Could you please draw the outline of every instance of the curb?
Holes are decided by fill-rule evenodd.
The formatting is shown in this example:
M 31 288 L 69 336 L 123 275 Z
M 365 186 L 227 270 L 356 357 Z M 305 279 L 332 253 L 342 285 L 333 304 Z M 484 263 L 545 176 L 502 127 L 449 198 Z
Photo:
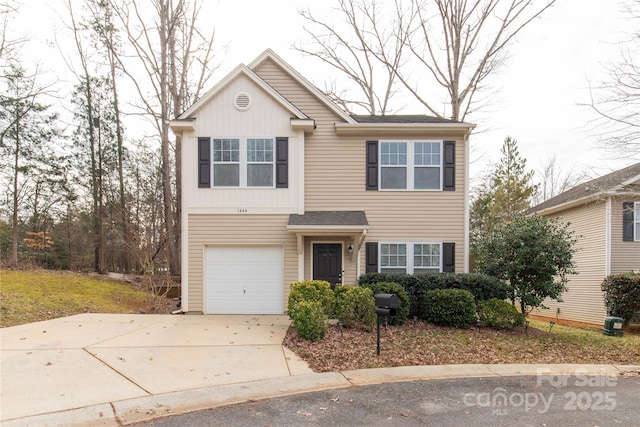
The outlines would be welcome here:
M 640 365 L 555 364 L 535 365 L 518 364 L 506 365 L 492 365 L 469 364 L 465 365 L 439 365 L 365 369 L 337 372 L 319 373 L 208 387 L 128 399 L 64 411 L 2 421 L 3 427 L 34 426 L 63 427 L 87 427 L 91 426 L 112 427 L 119 427 L 169 416 L 233 404 L 310 392 L 394 382 L 462 378 L 472 378 L 507 376 L 558 375 L 595 375 L 618 376 L 627 372 L 640 371 Z

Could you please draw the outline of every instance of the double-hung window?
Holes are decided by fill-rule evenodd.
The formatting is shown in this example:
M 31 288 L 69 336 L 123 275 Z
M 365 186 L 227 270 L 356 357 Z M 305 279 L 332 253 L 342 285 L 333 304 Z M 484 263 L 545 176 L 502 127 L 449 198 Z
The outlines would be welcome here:
M 262 187 L 273 188 L 275 171 L 274 160 L 274 138 L 213 138 L 213 187 Z
M 640 241 L 640 202 L 635 202 L 634 205 L 634 240 L 636 241 Z
M 380 271 L 390 273 L 406 273 L 410 274 L 419 273 L 437 272 L 441 271 L 441 243 L 380 243 Z
M 380 141 L 380 177 L 379 188 L 385 190 L 442 190 L 442 141 Z

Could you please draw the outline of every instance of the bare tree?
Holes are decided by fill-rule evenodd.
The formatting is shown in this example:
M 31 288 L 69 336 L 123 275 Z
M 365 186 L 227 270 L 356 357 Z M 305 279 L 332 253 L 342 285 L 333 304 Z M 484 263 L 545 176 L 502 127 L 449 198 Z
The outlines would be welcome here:
M 589 174 L 583 170 L 577 170 L 572 167 L 568 169 L 564 168 L 559 168 L 557 164 L 557 157 L 554 155 L 549 157 L 542 163 L 541 168 L 536 171 L 536 176 L 535 180 L 538 181 L 538 192 L 534 194 L 533 199 L 534 205 L 541 203 L 564 192 L 589 179 Z
M 507 47 L 512 39 L 553 4 L 554 0 L 394 0 L 394 17 L 390 27 L 387 23 L 389 15 L 376 13 L 375 4 L 361 0 L 339 0 L 339 10 L 345 18 L 349 28 L 345 30 L 314 18 L 310 14 L 302 15 L 317 28 L 307 30 L 317 49 L 305 51 L 345 73 L 361 87 L 366 100 L 359 102 L 373 111 L 371 98 L 388 99 L 386 92 L 376 92 L 375 97 L 369 94 L 377 88 L 372 83 L 373 58 L 383 65 L 392 84 L 396 79 L 429 113 L 441 118 L 463 121 L 471 114 L 485 106 L 476 100 L 488 80 L 503 63 Z M 348 32 L 356 35 L 355 42 Z
M 323 21 L 315 17 L 308 9 L 298 12 L 310 25 L 304 29 L 311 40 L 307 45 L 293 46 L 301 53 L 315 57 L 346 75 L 355 85 L 360 95 L 353 98 L 345 91 L 337 92 L 335 82 L 325 83 L 327 93 L 333 100 L 351 114 L 355 113 L 357 109 L 363 109 L 370 115 L 383 114 L 391 111 L 390 101 L 396 93 L 397 78 L 396 74 L 402 63 L 403 47 L 409 35 L 408 29 L 414 16 L 414 11 L 386 10 L 377 0 L 338 0 L 338 5 L 335 9 L 341 21 L 336 23 Z M 396 17 L 390 25 L 386 25 L 389 14 Z M 401 7 L 396 1 L 395 7 Z
M 620 158 L 626 158 L 630 155 L 636 157 L 640 157 L 640 60 L 640 0 L 634 0 L 626 3 L 625 9 L 633 23 L 634 32 L 630 34 L 628 38 L 620 44 L 620 61 L 607 65 L 608 79 L 595 87 L 591 91 L 591 98 L 589 106 L 600 118 L 593 123 L 595 133 L 601 137 L 601 145 L 615 157 Z
M 110 1 L 112 10 L 124 31 L 134 57 L 139 61 L 137 65 L 130 64 L 123 53 L 118 52 L 116 57 L 122 70 L 130 77 L 139 95 L 141 113 L 150 118 L 156 129 L 161 146 L 164 227 L 162 240 L 168 255 L 168 265 L 172 274 L 180 274 L 181 171 L 181 138 L 172 139 L 168 122 L 181 113 L 184 107 L 195 101 L 216 68 L 213 64 L 213 50 L 214 32 L 206 36 L 196 27 L 201 6 L 195 1 L 183 0 L 152 0 L 153 15 L 149 17 L 137 1 Z M 141 64 L 147 76 L 141 76 L 136 72 Z M 154 96 L 147 96 L 150 91 Z M 173 189 L 175 184 L 175 199 Z

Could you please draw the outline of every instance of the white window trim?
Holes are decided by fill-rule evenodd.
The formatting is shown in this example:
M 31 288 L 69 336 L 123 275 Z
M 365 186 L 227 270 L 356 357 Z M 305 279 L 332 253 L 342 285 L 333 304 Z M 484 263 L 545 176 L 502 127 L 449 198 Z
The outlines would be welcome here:
M 414 274 L 415 267 L 414 264 L 414 244 L 429 245 L 438 245 L 440 249 L 439 266 L 438 265 L 439 272 L 443 272 L 443 242 L 427 241 L 382 241 L 378 243 L 378 272 L 382 272 L 382 244 L 405 244 L 407 249 L 406 251 L 407 265 L 405 266 L 407 274 Z M 402 268 L 402 266 L 386 266 L 383 268 Z M 424 268 L 423 266 L 418 268 Z
M 379 140 L 378 159 L 378 187 L 379 191 L 442 191 L 443 187 L 443 181 L 444 155 L 443 150 L 444 140 Z M 438 143 L 440 148 L 440 162 L 438 166 L 439 172 L 439 187 L 434 189 L 414 189 L 414 172 L 416 168 L 414 155 L 416 150 L 414 148 L 416 143 Z M 407 143 L 407 165 L 382 165 L 382 143 Z M 394 168 L 405 167 L 407 170 L 407 188 L 403 189 L 391 189 L 382 187 L 382 169 L 385 168 Z M 435 168 L 435 166 L 418 165 L 417 167 L 431 167 Z
M 211 158 L 211 189 L 240 189 L 244 188 L 253 189 L 276 189 L 276 137 L 270 136 L 214 136 L 211 140 L 210 154 Z M 273 154 L 271 162 L 255 162 L 257 161 L 248 162 L 247 150 L 248 146 L 248 139 L 272 139 Z M 235 139 L 239 140 L 239 162 L 219 162 L 214 160 L 214 151 L 215 141 L 221 139 Z M 255 165 L 264 164 L 272 164 L 272 186 L 247 186 L 247 172 L 249 164 Z M 214 169 L 217 164 L 224 165 L 239 164 L 239 186 L 227 186 L 215 185 L 215 179 Z
M 633 225 L 634 241 L 638 242 L 639 240 L 640 242 L 640 233 L 635 233 L 638 228 L 638 224 L 640 224 L 640 201 L 636 201 L 635 203 L 634 201 L 634 214 Z

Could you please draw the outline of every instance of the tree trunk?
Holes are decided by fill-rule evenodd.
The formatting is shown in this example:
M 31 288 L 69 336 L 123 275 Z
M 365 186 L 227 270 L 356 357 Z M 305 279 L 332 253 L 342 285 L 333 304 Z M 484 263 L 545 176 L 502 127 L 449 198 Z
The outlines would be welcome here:
M 13 202 L 12 229 L 12 247 L 11 266 L 15 268 L 18 266 L 18 211 L 19 203 L 18 188 L 19 168 L 20 146 L 19 120 L 16 120 L 15 126 L 16 128 L 16 146 L 14 160 L 14 165 Z

